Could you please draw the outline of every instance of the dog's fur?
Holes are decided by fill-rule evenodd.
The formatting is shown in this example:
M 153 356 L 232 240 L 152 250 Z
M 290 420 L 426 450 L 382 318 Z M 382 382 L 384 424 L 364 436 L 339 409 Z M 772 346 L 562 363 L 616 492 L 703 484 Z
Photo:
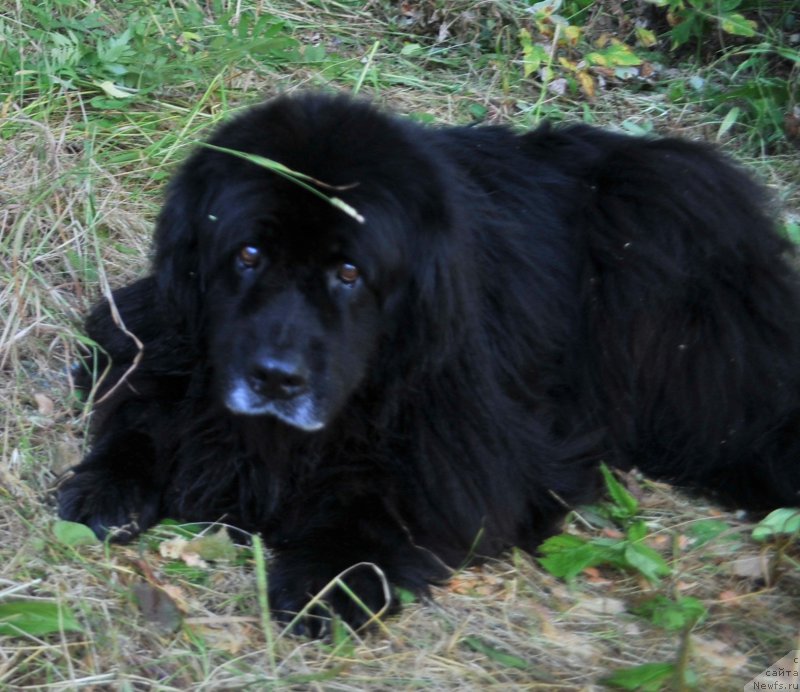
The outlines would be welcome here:
M 93 365 L 110 368 L 99 384 L 93 449 L 60 491 L 60 515 L 90 525 L 99 536 L 118 526 L 117 539 L 130 538 L 163 517 L 225 522 L 263 534 L 276 555 L 270 567 L 271 603 L 277 612 L 295 613 L 334 576 L 354 565 L 374 562 L 395 585 L 420 593 L 471 557 L 492 556 L 511 545 L 533 550 L 573 505 L 594 496 L 600 460 L 714 494 L 726 502 L 754 509 L 796 504 L 800 487 L 800 294 L 784 241 L 771 223 L 763 190 L 709 146 L 675 139 L 637 139 L 578 125 L 516 134 L 502 127 L 424 128 L 339 96 L 283 97 L 247 111 L 214 134 L 212 144 L 272 159 L 323 182 L 316 190 L 344 200 L 365 217 L 363 223 L 271 170 L 218 150 L 199 149 L 178 172 L 157 225 L 152 275 L 113 293 L 123 326 L 104 302 L 89 315 L 87 331 L 105 353 Z M 345 578 L 367 605 L 380 610 L 385 596 L 376 573 L 362 564 Z M 332 592 L 325 602 L 355 626 L 366 617 L 342 592 Z

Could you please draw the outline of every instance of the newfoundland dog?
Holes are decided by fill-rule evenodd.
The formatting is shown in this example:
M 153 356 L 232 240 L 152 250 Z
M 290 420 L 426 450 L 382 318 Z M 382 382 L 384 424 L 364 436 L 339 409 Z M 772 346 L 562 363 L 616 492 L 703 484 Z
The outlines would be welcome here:
M 93 448 L 60 489 L 60 515 L 117 540 L 129 540 L 164 517 L 225 523 L 263 535 L 271 549 L 270 600 L 275 613 L 289 618 L 338 575 L 373 612 L 396 603 L 385 583 L 421 594 L 460 565 L 518 546 L 532 552 L 575 504 L 590 500 L 597 491 L 600 460 L 711 494 L 727 504 L 759 509 L 798 504 L 800 488 L 800 288 L 787 245 L 770 220 L 765 191 L 711 147 L 690 141 L 628 137 L 582 125 L 539 128 L 524 135 L 503 127 L 423 127 L 347 98 L 311 94 L 268 101 L 224 125 L 184 163 L 171 185 L 156 230 L 151 275 L 118 290 L 88 316 L 87 332 L 100 348 L 84 369 L 84 382 L 96 379 Z M 355 627 L 369 619 L 362 607 L 340 588 L 329 590 L 301 625 L 314 635 L 326 625 L 314 616 L 334 612 Z M 301 183 L 236 152 L 264 157 L 307 176 Z

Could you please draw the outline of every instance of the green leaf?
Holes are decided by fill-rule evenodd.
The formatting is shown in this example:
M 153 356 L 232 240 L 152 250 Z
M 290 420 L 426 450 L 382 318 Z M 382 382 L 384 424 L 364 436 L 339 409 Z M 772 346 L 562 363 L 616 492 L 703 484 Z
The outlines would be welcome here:
M 784 225 L 784 232 L 787 238 L 791 241 L 796 244 L 800 244 L 800 223 L 788 222 Z
M 531 666 L 527 661 L 515 655 L 501 651 L 478 638 L 473 636 L 467 636 L 462 641 L 470 648 L 486 656 L 495 662 L 507 667 L 523 670 L 527 669 Z
M 398 601 L 402 605 L 409 605 L 416 602 L 417 598 L 413 591 L 404 588 L 398 587 L 394 587 L 394 594 Z
M 12 600 L 0 604 L 0 636 L 16 636 L 25 635 L 38 636 L 65 631 L 79 632 L 83 630 L 71 612 L 63 605 L 55 601 L 21 600 Z
M 648 663 L 637 666 L 618 670 L 600 681 L 605 684 L 623 690 L 639 690 L 643 692 L 658 692 L 664 688 L 667 681 L 675 675 L 675 667 L 673 663 Z
M 405 43 L 400 51 L 400 55 L 408 57 L 416 57 L 424 54 L 424 50 L 423 46 L 418 43 Z
M 198 537 L 191 540 L 187 545 L 187 550 L 195 553 L 200 557 L 209 561 L 231 561 L 235 559 L 237 554 L 236 548 L 225 528 L 221 528 L 219 531 Z
M 673 42 L 673 47 L 681 46 L 688 42 L 692 36 L 697 34 L 702 31 L 702 24 L 698 20 L 696 15 L 691 14 L 681 15 L 681 21 L 671 28 L 670 32 Z
M 671 571 L 669 566 L 660 554 L 651 548 L 641 543 L 631 543 L 625 547 L 624 556 L 627 563 L 645 576 L 649 581 L 653 582 L 658 581 L 660 577 L 668 575 Z
M 724 32 L 733 35 L 751 37 L 756 34 L 757 25 L 755 21 L 749 20 L 740 14 L 735 13 L 720 16 L 720 26 Z
M 601 469 L 608 492 L 615 506 L 613 516 L 620 518 L 629 518 L 634 516 L 638 510 L 638 502 L 621 484 L 605 464 L 601 464 Z
M 542 45 L 533 43 L 531 35 L 527 28 L 520 29 L 519 38 L 523 53 L 523 76 L 527 77 L 539 69 L 541 65 L 547 63 L 549 59 L 549 55 L 546 49 Z
M 472 118 L 477 121 L 481 121 L 485 119 L 488 113 L 488 109 L 481 104 L 477 103 L 473 103 L 469 105 L 467 110 Z
M 324 61 L 327 56 L 327 52 L 324 45 L 309 45 L 302 48 L 302 58 L 304 63 L 320 63 Z
M 543 553 L 543 557 L 538 558 L 539 563 L 549 572 L 557 577 L 571 580 L 586 568 L 603 562 L 606 556 L 605 550 L 590 544 L 578 537 L 564 534 L 548 538 L 540 547 L 540 552 Z
M 622 43 L 612 43 L 604 49 L 590 52 L 585 55 L 586 62 L 591 65 L 597 65 L 607 67 L 634 66 L 642 64 L 642 59 L 628 46 Z
M 53 525 L 53 533 L 58 542 L 68 546 L 74 547 L 84 545 L 96 545 L 100 542 L 90 528 L 83 524 L 62 520 L 58 520 Z
M 663 595 L 659 594 L 646 601 L 632 611 L 636 614 L 649 620 L 655 625 L 671 631 L 679 631 L 692 626 L 706 616 L 707 610 L 700 601 L 692 597 L 683 597 L 674 602 Z
M 647 535 L 647 527 L 644 521 L 639 520 L 634 522 L 628 527 L 627 534 L 627 539 L 632 542 L 637 542 L 643 540 Z
M 686 534 L 694 539 L 693 547 L 698 547 L 712 540 L 730 528 L 726 522 L 716 519 L 707 519 L 694 522 L 687 527 Z
M 756 525 L 751 533 L 754 540 L 762 541 L 773 537 L 777 535 L 787 535 L 800 534 L 800 510 L 791 508 L 781 508 L 773 511 L 769 514 Z
M 717 134 L 717 139 L 719 139 L 725 135 L 733 126 L 737 121 L 741 113 L 741 109 L 737 106 L 735 106 L 729 110 L 719 127 Z

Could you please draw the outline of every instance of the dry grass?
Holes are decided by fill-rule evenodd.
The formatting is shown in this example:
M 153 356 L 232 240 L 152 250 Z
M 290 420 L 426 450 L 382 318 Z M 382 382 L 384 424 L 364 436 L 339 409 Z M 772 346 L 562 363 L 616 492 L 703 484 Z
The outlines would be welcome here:
M 739 689 L 755 674 L 800 645 L 800 572 L 795 545 L 777 562 L 777 548 L 753 542 L 749 522 L 651 483 L 640 495 L 652 545 L 671 561 L 672 575 L 656 586 L 616 571 L 592 570 L 570 586 L 546 574 L 530 557 L 519 554 L 460 574 L 429 603 L 412 604 L 380 631 L 315 642 L 291 638 L 274 625 L 265 637 L 250 552 L 241 547 L 234 561 L 194 569 L 159 556 L 156 537 L 128 547 L 70 546 L 55 537 L 52 489 L 59 475 L 79 460 L 84 450 L 87 415 L 71 390 L 68 369 L 80 339 L 80 316 L 100 294 L 146 271 L 149 237 L 163 176 L 182 155 L 186 143 L 236 105 L 252 101 L 255 93 L 330 83 L 326 66 L 285 65 L 269 74 L 234 67 L 221 74 L 214 90 L 179 84 L 150 101 L 122 127 L 104 127 L 78 91 L 63 100 L 32 94 L 5 102 L 0 165 L 0 604 L 11 596 L 62 602 L 74 612 L 83 631 L 0 638 L 0 689 L 195 690 L 288 688 L 300 690 L 479 689 L 599 689 L 602 676 L 617 668 L 675 660 L 688 641 L 688 663 L 708 690 Z M 339 54 L 356 65 L 334 84 L 368 95 L 401 111 L 429 115 L 440 121 L 466 121 L 472 105 L 484 107 L 487 120 L 529 124 L 537 94 L 530 83 L 508 83 L 508 65 L 444 55 L 441 63 L 413 63 L 400 54 L 402 23 L 392 24 L 392 8 L 303 2 L 260 6 L 287 21 L 301 43 L 340 41 Z M 592 112 L 597 121 L 617 124 L 628 118 L 711 138 L 719 125 L 693 109 L 677 110 L 656 94 L 617 92 L 600 94 Z M 700 599 L 709 615 L 688 633 L 672 632 L 632 611 L 652 594 Z M 800 171 L 796 154 L 749 161 L 784 200 L 787 212 L 797 214 Z M 177 629 L 168 614 L 137 604 L 136 587 L 143 582 L 165 590 L 182 618 Z M 728 524 L 726 532 L 700 546 L 691 528 L 710 515 Z M 577 519 L 570 530 L 588 535 L 598 532 Z

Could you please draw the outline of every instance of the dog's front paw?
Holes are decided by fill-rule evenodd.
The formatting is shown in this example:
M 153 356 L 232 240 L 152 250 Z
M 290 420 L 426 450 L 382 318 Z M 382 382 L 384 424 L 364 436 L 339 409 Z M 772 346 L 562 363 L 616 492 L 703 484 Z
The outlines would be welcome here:
M 421 598 L 429 597 L 431 584 L 444 583 L 452 571 L 430 552 L 407 543 L 395 545 L 390 557 L 384 549 L 382 557 L 370 559 L 370 551 L 349 558 L 336 552 L 335 546 L 312 544 L 300 549 L 279 551 L 269 567 L 270 605 L 277 619 L 285 624 L 292 623 L 292 633 L 314 637 L 323 637 L 329 635 L 332 618 L 338 618 L 355 630 L 374 624 L 377 620 L 400 611 L 398 588 Z
M 331 621 L 335 616 L 356 630 L 398 610 L 398 601 L 391 585 L 379 566 L 368 563 L 360 563 L 338 572 L 326 565 L 312 564 L 299 564 L 290 559 L 279 558 L 278 562 L 272 566 L 269 573 L 270 593 L 270 605 L 277 619 L 284 624 L 292 623 L 293 634 L 315 637 L 325 637 L 330 633 Z
M 82 523 L 90 527 L 101 540 L 107 537 L 116 542 L 126 543 L 157 521 L 159 513 L 159 496 L 153 491 L 132 480 L 122 483 L 100 470 L 79 470 L 61 484 L 58 491 L 58 512 L 62 519 Z

